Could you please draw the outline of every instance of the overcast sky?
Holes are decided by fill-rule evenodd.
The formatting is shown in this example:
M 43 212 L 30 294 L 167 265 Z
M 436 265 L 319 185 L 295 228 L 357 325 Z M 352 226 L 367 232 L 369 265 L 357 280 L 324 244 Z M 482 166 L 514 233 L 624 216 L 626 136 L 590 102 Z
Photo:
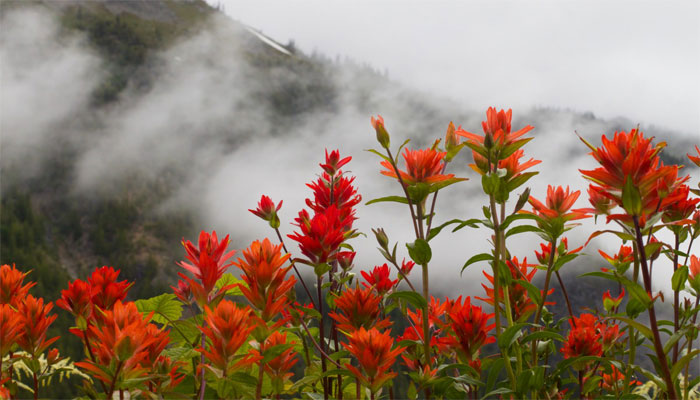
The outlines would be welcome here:
M 206 0 L 213 4 L 222 4 L 227 15 L 258 29 L 285 45 L 291 39 L 307 54 L 317 50 L 329 56 L 349 57 L 389 72 L 390 77 L 412 86 L 451 97 L 476 110 L 485 109 L 491 105 L 502 107 L 552 106 L 592 112 L 602 117 L 624 116 L 646 125 L 653 124 L 680 130 L 694 137 L 700 133 L 700 1 L 547 1 L 535 2 L 513 1 L 407 1 L 366 0 L 342 1 L 316 0 Z

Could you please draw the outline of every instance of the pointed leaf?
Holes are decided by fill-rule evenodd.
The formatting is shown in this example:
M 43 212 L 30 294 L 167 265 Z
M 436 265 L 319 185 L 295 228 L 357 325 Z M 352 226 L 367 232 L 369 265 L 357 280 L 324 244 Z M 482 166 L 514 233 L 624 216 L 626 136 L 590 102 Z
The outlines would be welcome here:
M 462 269 L 462 272 L 470 265 L 476 262 L 485 261 L 492 261 L 494 257 L 490 254 L 486 253 L 481 253 L 471 257 L 464 265 Z
M 368 205 L 381 202 L 395 202 L 404 204 L 408 204 L 408 202 L 406 198 L 401 196 L 388 196 L 384 197 L 370 200 L 364 204 Z
M 158 323 L 165 324 L 179 320 L 182 314 L 182 304 L 174 294 L 166 293 L 161 295 L 147 299 L 137 300 L 135 304 L 137 308 L 142 314 L 147 315 L 153 312 L 152 320 Z

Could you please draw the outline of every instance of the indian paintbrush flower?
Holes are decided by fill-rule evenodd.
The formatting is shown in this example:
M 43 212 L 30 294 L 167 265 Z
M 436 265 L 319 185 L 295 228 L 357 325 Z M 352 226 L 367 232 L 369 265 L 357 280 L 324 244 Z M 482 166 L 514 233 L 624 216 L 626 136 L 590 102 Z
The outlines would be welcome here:
M 344 346 L 358 361 L 359 368 L 349 364 L 345 364 L 345 367 L 357 377 L 361 383 L 369 387 L 371 392 L 375 393 L 390 379 L 397 375 L 393 372 L 389 372 L 397 357 L 405 348 L 398 346 L 392 349 L 394 341 L 389 331 L 381 333 L 375 326 L 368 330 L 363 327 L 351 333 L 349 337 L 349 343 Z

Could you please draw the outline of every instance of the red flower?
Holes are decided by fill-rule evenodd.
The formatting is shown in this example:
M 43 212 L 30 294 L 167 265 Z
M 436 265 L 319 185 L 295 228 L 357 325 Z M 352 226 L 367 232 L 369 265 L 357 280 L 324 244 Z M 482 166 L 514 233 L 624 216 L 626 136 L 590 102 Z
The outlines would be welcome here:
M 0 358 L 5 357 L 6 356 L 23 333 L 22 331 L 21 318 L 18 312 L 14 310 L 10 304 L 0 304 L 0 330 Z
M 545 205 L 531 195 L 527 201 L 533 206 L 533 212 L 521 211 L 524 213 L 532 214 L 538 217 L 537 222 L 538 226 L 546 232 L 551 239 L 557 239 L 567 228 L 567 221 L 582 219 L 589 217 L 585 209 L 580 209 L 570 210 L 581 193 L 578 191 L 570 192 L 568 186 L 565 191 L 561 186 L 555 188 L 549 184 L 547 192 L 546 204 Z
M 116 270 L 111 267 L 104 266 L 96 269 L 88 280 L 91 287 L 90 291 L 92 304 L 98 307 L 102 310 L 110 310 L 116 302 L 124 300 L 131 285 L 133 285 L 125 281 L 116 282 L 120 271 Z
M 487 334 L 496 324 L 487 325 L 487 321 L 495 315 L 483 313 L 482 308 L 471 305 L 470 297 L 465 298 L 464 305 L 461 301 L 461 296 L 451 305 L 448 316 L 450 321 L 450 326 L 455 335 L 451 338 L 453 347 L 463 362 L 471 362 L 477 360 L 479 356 L 479 350 L 486 344 L 495 342 L 495 338 Z
M 350 251 L 340 251 L 336 253 L 336 259 L 338 263 L 343 270 L 348 270 L 352 267 L 353 261 L 356 255 L 356 252 Z
M 210 234 L 204 231 L 200 232 L 198 248 L 189 241 L 183 242 L 187 255 L 188 262 L 184 261 L 178 262 L 177 264 L 191 273 L 202 282 L 202 286 L 203 292 L 209 295 L 214 288 L 216 283 L 221 277 L 230 264 L 226 264 L 227 260 L 234 255 L 235 251 L 226 252 L 229 242 L 229 238 L 228 234 L 220 243 L 218 239 L 215 231 Z M 184 278 L 192 285 L 193 281 L 180 272 L 180 276 Z M 191 287 L 192 291 L 194 292 L 199 288 Z
M 235 303 L 224 299 L 212 311 L 209 307 L 205 307 L 205 316 L 206 326 L 200 328 L 212 344 L 207 348 L 198 349 L 215 367 L 225 372 L 249 363 L 250 361 L 245 359 L 230 367 L 230 362 L 234 360 L 236 353 L 246 340 L 255 327 L 254 319 L 250 318 L 252 313 L 249 307 L 239 308 Z
M 512 277 L 512 282 L 509 288 L 509 298 L 513 313 L 513 319 L 520 322 L 526 320 L 532 313 L 536 311 L 537 306 L 529 295 L 525 287 L 516 282 L 516 280 L 525 279 L 530 283 L 538 269 L 533 264 L 527 264 L 527 258 L 523 259 L 522 265 L 515 256 L 511 259 L 506 262 L 510 270 Z M 491 288 L 483 284 L 487 298 L 476 297 L 476 298 L 494 306 L 494 290 L 493 288 L 494 280 L 493 276 L 483 271 L 483 273 L 491 284 Z M 505 304 L 504 299 L 504 294 L 501 287 L 501 292 L 499 298 L 501 304 Z M 546 302 L 545 305 L 553 305 L 553 302 Z M 548 295 L 552 293 L 554 289 L 549 290 Z M 528 267 L 532 268 L 528 273 Z
M 281 200 L 275 208 L 275 206 L 273 201 L 266 195 L 262 195 L 256 210 L 251 209 L 247 210 L 264 220 L 269 222 L 274 228 L 279 227 L 279 218 L 277 217 L 277 213 L 283 204 Z
M 407 171 L 398 170 L 402 179 L 405 184 L 410 186 L 419 183 L 424 183 L 431 184 L 455 178 L 453 174 L 442 175 L 442 170 L 444 165 L 443 159 L 447 153 L 438 151 L 430 148 L 422 150 L 413 150 L 405 149 L 403 156 L 405 160 Z M 381 174 L 394 178 L 398 178 L 394 169 L 390 162 L 385 160 L 380 164 L 388 170 L 381 170 Z
M 361 273 L 367 282 L 362 284 L 368 288 L 374 288 L 380 295 L 383 295 L 393 288 L 400 280 L 390 280 L 390 269 L 386 263 L 381 266 L 377 266 L 369 273 L 362 271 Z
M 340 168 L 346 164 L 351 161 L 352 157 L 346 157 L 341 160 L 340 158 L 339 151 L 337 150 L 332 151 L 329 156 L 328 150 L 326 148 L 325 153 L 326 162 L 319 164 L 328 175 L 333 176 L 340 172 Z
M 345 367 L 357 377 L 361 383 L 369 387 L 372 393 L 376 393 L 383 385 L 387 381 L 396 376 L 396 373 L 389 371 L 396 358 L 404 349 L 403 347 L 397 347 L 392 350 L 393 342 L 390 332 L 381 333 L 374 327 L 368 330 L 361 328 L 353 332 L 349 337 L 349 343 L 344 347 L 357 359 L 360 369 L 350 364 L 345 364 Z
M 348 178 L 344 176 L 330 176 L 324 173 L 318 180 L 307 185 L 314 192 L 314 200 L 307 199 L 306 204 L 316 213 L 324 213 L 333 204 L 339 212 L 339 219 L 343 221 L 344 225 L 344 231 L 350 231 L 355 218 L 355 212 L 353 208 L 361 202 L 361 198 L 356 189 L 352 184 L 355 178 Z
M 77 279 L 74 281 L 69 283 L 69 288 L 61 291 L 62 297 L 55 302 L 57 306 L 70 312 L 73 316 L 87 319 L 91 316 L 92 308 L 92 300 L 91 287 L 90 283 Z
M 340 219 L 340 214 L 335 205 L 332 205 L 322 213 L 316 213 L 313 218 L 309 218 L 308 214 L 304 209 L 299 213 L 299 217 L 295 219 L 296 225 L 300 228 L 301 232 L 296 232 L 288 237 L 298 242 L 301 251 L 309 260 L 313 264 L 319 264 L 332 261 L 331 257 L 345 239 L 344 232 L 348 222 Z
M 330 312 L 328 315 L 336 321 L 338 329 L 346 333 L 346 334 L 362 327 L 369 328 L 373 326 L 382 329 L 389 327 L 392 323 L 387 319 L 379 320 L 381 311 L 380 306 L 382 298 L 370 288 L 360 288 L 358 287 L 345 289 L 340 296 L 335 299 L 335 308 L 343 313 Z
M 415 265 L 416 264 L 412 261 L 406 261 L 405 258 L 402 262 L 401 268 L 401 273 L 406 276 L 408 276 L 412 270 Z
M 192 294 L 190 286 L 188 283 L 182 280 L 178 280 L 177 286 L 171 286 L 173 292 L 182 302 L 186 304 L 190 304 L 192 300 Z
M 267 239 L 262 242 L 254 241 L 243 253 L 245 259 L 240 258 L 234 264 L 243 270 L 242 278 L 247 285 L 239 285 L 242 292 L 251 304 L 261 312 L 261 318 L 266 321 L 270 320 L 282 310 L 289 302 L 288 294 L 297 280 L 292 276 L 285 280 L 287 272 L 291 269 L 291 266 L 283 268 L 290 256 L 289 254 L 281 255 L 282 244 L 275 246 Z
M 597 326 L 598 324 L 597 318 L 591 314 L 583 314 L 578 318 L 574 318 L 571 322 L 572 328 L 561 350 L 565 358 L 569 358 L 581 356 L 602 356 L 603 352 L 603 347 L 601 341 L 602 337 Z M 576 370 L 583 370 L 592 362 L 586 362 L 573 364 Z
M 498 111 L 493 107 L 489 107 L 487 111 L 487 121 L 482 122 L 484 136 L 468 132 L 459 127 L 455 133 L 466 138 L 474 143 L 484 145 L 486 136 L 489 136 L 493 143 L 500 148 L 502 148 L 514 142 L 519 138 L 534 128 L 529 125 L 515 132 L 511 132 L 511 127 L 512 111 L 510 108 L 507 112 L 503 110 Z
M 57 317 L 56 315 L 48 315 L 54 305 L 50 302 L 44 305 L 43 298 L 36 298 L 30 294 L 25 299 L 18 304 L 20 334 L 16 339 L 17 344 L 25 351 L 35 357 L 42 353 L 52 344 L 60 337 L 46 338 L 48 327 L 54 322 Z
M 540 265 L 546 266 L 548 265 L 551 252 L 551 242 L 546 244 L 540 244 L 541 249 L 541 253 L 536 251 L 535 252 L 536 257 Z M 577 248 L 570 251 L 568 249 L 568 242 L 567 238 L 562 238 L 561 242 L 555 251 L 555 256 L 554 260 L 556 261 L 557 258 L 567 254 L 574 254 L 578 252 L 583 249 L 583 246 Z
M 30 288 L 34 286 L 37 283 L 31 282 L 23 286 L 23 280 L 29 274 L 19 271 L 13 263 L 12 267 L 7 264 L 0 266 L 0 304 L 9 304 L 16 306 L 18 302 L 22 302 L 28 293 Z

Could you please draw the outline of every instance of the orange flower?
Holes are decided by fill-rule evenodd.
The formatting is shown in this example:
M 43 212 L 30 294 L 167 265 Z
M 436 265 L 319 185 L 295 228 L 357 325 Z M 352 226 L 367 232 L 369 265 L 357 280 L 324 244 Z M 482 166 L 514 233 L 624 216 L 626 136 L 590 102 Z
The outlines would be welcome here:
M 332 177 L 341 172 L 339 169 L 352 160 L 352 157 L 347 157 L 340 159 L 339 151 L 337 150 L 331 151 L 330 155 L 326 148 L 325 153 L 326 163 L 319 164 L 322 168 L 328 175 Z
M 281 255 L 282 245 L 273 246 L 267 237 L 263 242 L 255 241 L 243 253 L 245 259 L 240 258 L 234 264 L 243 270 L 242 278 L 247 284 L 238 286 L 251 304 L 261 312 L 261 318 L 266 321 L 270 320 L 282 310 L 289 302 L 288 294 L 297 281 L 293 276 L 285 280 L 287 272 L 291 269 L 291 266 L 283 268 L 283 264 L 290 258 L 289 254 Z
M 587 146 L 593 150 L 590 154 L 598 161 L 601 166 L 593 170 L 579 170 L 585 178 L 599 185 L 595 188 L 601 193 L 625 209 L 625 214 L 608 215 L 608 220 L 619 220 L 629 223 L 635 215 L 643 226 L 648 216 L 657 211 L 662 211 L 669 203 L 668 198 L 665 205 L 662 201 L 679 185 L 685 182 L 689 177 L 677 179 L 678 166 L 665 166 L 660 162 L 659 153 L 666 144 L 662 143 L 652 147 L 652 138 L 644 138 L 643 134 L 634 128 L 629 133 L 623 132 L 616 132 L 612 141 L 602 136 L 602 147 L 596 149 L 589 143 L 582 139 Z M 639 201 L 628 204 L 623 204 L 623 191 L 628 180 L 628 186 L 639 195 Z
M 526 320 L 532 313 L 536 311 L 537 306 L 528 293 L 525 287 L 516 282 L 516 280 L 525 279 L 530 283 L 538 269 L 533 264 L 527 264 L 527 258 L 523 259 L 522 265 L 515 256 L 511 259 L 506 262 L 510 270 L 513 279 L 509 291 L 509 295 L 510 303 L 513 309 L 513 320 L 520 322 Z M 484 271 L 482 272 L 491 284 L 491 288 L 482 283 L 482 286 L 485 290 L 487 298 L 475 297 L 480 300 L 485 301 L 487 304 L 494 305 L 494 290 L 493 288 L 494 280 L 493 276 Z M 504 293 L 502 291 L 499 296 L 500 303 L 504 305 Z M 553 302 L 546 302 L 545 305 L 553 305 Z M 548 291 L 548 295 L 554 291 L 553 288 Z M 532 268 L 528 273 L 528 267 Z
M 215 367 L 227 373 L 231 370 L 247 364 L 251 361 L 245 358 L 233 366 L 228 366 L 233 361 L 237 351 L 246 340 L 255 327 L 254 320 L 250 318 L 252 313 L 249 307 L 239 308 L 235 303 L 224 299 L 212 310 L 207 306 L 205 310 L 205 316 L 206 326 L 199 328 L 212 344 L 207 348 L 198 349 Z
M 376 393 L 383 385 L 387 381 L 397 375 L 393 372 L 388 372 L 394 363 L 396 358 L 405 348 L 399 346 L 392 350 L 393 342 L 390 332 L 381 333 L 374 327 L 368 330 L 361 328 L 353 332 L 349 337 L 349 343 L 344 347 L 357 359 L 360 369 L 350 364 L 345 364 L 345 367 L 351 372 L 365 385 L 369 387 L 372 393 Z
M 209 301 L 204 296 L 209 296 L 214 288 L 216 283 L 221 277 L 230 264 L 226 264 L 227 260 L 234 255 L 235 251 L 226 252 L 229 242 L 229 238 L 228 234 L 220 243 L 214 230 L 211 235 L 203 230 L 199 237 L 198 247 L 196 247 L 189 241 L 183 241 L 183 245 L 187 253 L 186 257 L 189 262 L 183 261 L 176 263 L 180 266 L 193 274 L 195 278 L 201 280 L 201 286 L 182 273 L 178 274 L 189 283 L 197 301 L 202 304 Z
M 144 318 L 133 302 L 122 303 L 119 299 L 110 310 L 104 311 L 98 325 L 90 325 L 89 328 L 94 346 L 92 350 L 95 360 L 86 360 L 75 364 L 87 370 L 96 378 L 108 384 L 114 381 L 122 381 L 141 377 L 148 372 L 143 366 L 150 354 L 149 348 L 163 333 L 158 334 L 159 329 L 149 328 L 150 317 Z
M 498 168 L 506 170 L 505 180 L 510 181 L 522 175 L 525 170 L 542 162 L 533 158 L 520 165 L 520 159 L 524 154 L 523 149 L 519 149 L 508 157 L 499 161 Z M 481 175 L 488 173 L 489 169 L 488 160 L 475 151 L 472 151 L 473 157 L 475 163 L 469 165 L 472 169 Z M 534 175 L 535 173 L 529 173 Z
M 36 298 L 31 295 L 27 295 L 23 302 L 18 304 L 19 324 L 21 333 L 17 338 L 17 344 L 25 351 L 35 357 L 42 353 L 52 344 L 60 337 L 46 338 L 48 327 L 54 322 L 57 317 L 56 315 L 48 315 L 54 305 L 50 302 L 44 305 L 43 298 Z
M 620 371 L 611 363 L 611 373 L 609 374 L 602 372 L 601 386 L 604 390 L 618 394 L 626 389 L 623 387 L 625 379 L 625 375 Z M 642 383 L 636 380 L 632 379 L 628 382 L 630 386 L 638 386 L 642 384 Z
M 541 253 L 536 251 L 535 252 L 536 257 L 540 265 L 547 266 L 551 252 L 551 242 L 544 244 L 540 244 L 541 249 Z M 559 257 L 568 254 L 575 254 L 582 250 L 584 246 L 568 251 L 568 239 L 563 237 L 561 241 L 555 252 L 555 260 Z
M 618 253 L 613 256 L 611 256 L 599 249 L 599 252 L 604 259 L 610 263 L 613 267 L 622 272 L 626 270 L 634 260 L 634 256 L 632 247 L 621 245 Z M 609 270 L 606 268 L 602 268 L 603 272 L 607 272 Z
M 431 184 L 455 178 L 453 174 L 443 175 L 442 170 L 444 165 L 443 159 L 447 153 L 438 151 L 430 148 L 422 150 L 413 150 L 405 149 L 403 156 L 405 160 L 407 171 L 398 170 L 402 179 L 405 184 L 410 186 L 419 183 L 424 183 Z M 391 163 L 385 160 L 380 164 L 388 170 L 381 170 L 381 174 L 394 178 L 398 178 Z
M 662 220 L 665 222 L 675 222 L 685 224 L 694 224 L 693 220 L 688 219 L 696 209 L 699 202 L 700 204 L 700 198 L 689 198 L 690 188 L 686 185 L 679 185 L 676 189 L 670 196 L 673 200 L 668 205 L 665 210 Z
M 584 209 L 570 210 L 581 193 L 578 191 L 570 192 L 568 185 L 565 191 L 561 186 L 555 187 L 548 185 L 546 203 L 545 205 L 531 195 L 527 200 L 533 207 L 533 212 L 523 211 L 520 212 L 530 214 L 537 216 L 537 226 L 549 235 L 550 240 L 555 240 L 571 226 L 565 224 L 569 221 L 587 218 L 589 216 Z
M 366 328 L 375 327 L 382 329 L 389 327 L 391 323 L 388 319 L 378 320 L 381 311 L 380 308 L 382 297 L 370 288 L 360 288 L 356 286 L 355 289 L 349 288 L 343 292 L 340 296 L 335 299 L 335 308 L 343 313 L 330 312 L 328 315 L 336 321 L 338 329 L 347 334 L 362 327 Z
M 696 296 L 700 295 L 700 258 L 692 254 L 690 258 L 689 269 L 689 274 L 688 281 L 690 285 L 696 292 Z
M 30 288 L 37 284 L 32 282 L 22 286 L 24 278 L 29 274 L 19 271 L 13 263 L 12 267 L 6 264 L 1 266 L 0 267 L 0 304 L 9 304 L 16 306 L 18 302 L 22 302 L 27 295 Z
M 260 353 L 265 355 L 265 351 L 276 346 L 289 346 L 288 348 L 272 359 L 264 363 L 264 369 L 273 382 L 273 386 L 277 388 L 276 393 L 281 392 L 284 386 L 284 382 L 294 375 L 291 371 L 292 367 L 298 362 L 297 355 L 293 347 L 296 343 L 295 341 L 287 342 L 287 333 L 282 333 L 276 330 L 267 338 L 260 348 Z
M 448 316 L 450 321 L 450 326 L 455 335 L 450 337 L 452 342 L 452 346 L 460 357 L 463 362 L 471 362 L 478 359 L 481 347 L 489 343 L 495 342 L 495 338 L 487 334 L 496 324 L 487 325 L 487 321 L 495 315 L 483 313 L 482 308 L 471 305 L 470 297 L 466 297 L 463 305 L 460 296 L 451 306 Z
M 513 143 L 519 138 L 534 128 L 529 125 L 515 132 L 511 132 L 511 127 L 512 111 L 510 108 L 507 112 L 503 110 L 498 111 L 493 107 L 489 107 L 487 111 L 487 121 L 482 121 L 482 127 L 485 135 L 483 136 L 465 131 L 460 127 L 456 130 L 457 135 L 463 136 L 474 143 L 483 145 L 487 142 L 485 139 L 488 135 L 497 147 L 501 148 Z
M 18 312 L 13 309 L 9 304 L 0 304 L 0 330 L 0 359 L 6 355 L 7 355 L 22 334 L 21 317 Z
M 377 141 L 385 148 L 389 148 L 390 142 L 390 137 L 384 125 L 384 121 L 382 116 L 378 114 L 377 118 L 371 117 L 371 126 L 375 129 Z

